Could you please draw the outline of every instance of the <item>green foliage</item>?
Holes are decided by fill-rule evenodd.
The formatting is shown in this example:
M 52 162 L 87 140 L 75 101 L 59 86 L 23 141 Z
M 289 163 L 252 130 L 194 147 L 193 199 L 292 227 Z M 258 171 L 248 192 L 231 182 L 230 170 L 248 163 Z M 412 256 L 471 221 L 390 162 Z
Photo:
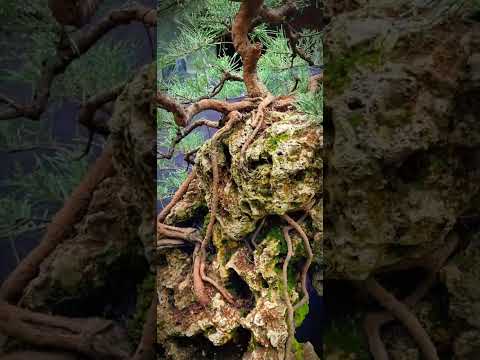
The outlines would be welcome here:
M 134 57 L 134 52 L 135 44 L 123 41 L 108 41 L 98 43 L 84 55 L 73 62 L 68 68 L 64 75 L 57 78 L 53 91 L 53 96 L 57 98 L 66 97 L 71 97 L 80 99 L 84 102 L 89 97 L 111 88 L 128 79 L 132 73 L 132 65 Z
M 300 343 L 294 338 L 292 342 L 292 350 L 295 356 L 295 360 L 303 360 L 304 358 L 304 353 L 302 344 Z
M 297 95 L 296 104 L 298 109 L 308 115 L 322 123 L 323 119 L 323 90 L 316 93 L 310 93 L 312 92 L 304 93 L 300 93 Z
M 13 176 L 8 182 L 8 187 L 13 191 L 20 194 L 26 194 L 27 199 L 34 203 L 47 202 L 51 202 L 60 205 L 68 198 L 75 186 L 79 184 L 86 172 L 87 164 L 87 159 L 77 160 L 73 160 L 79 153 L 71 150 L 62 150 L 50 155 L 35 155 L 35 169 L 32 171 L 25 171 L 18 163 Z
M 2 32 L 0 36 L 0 44 L 3 50 L 0 56 L 0 62 L 4 70 L 0 72 L 0 80 L 21 83 L 31 86 L 32 94 L 36 89 L 36 84 L 41 75 L 44 61 L 52 57 L 55 53 L 55 49 L 60 39 L 61 28 L 52 16 L 48 7 L 48 0 L 34 0 L 27 2 L 21 2 L 10 0 L 2 0 L 0 15 Z M 52 99 L 67 98 L 74 98 L 82 100 L 89 96 L 118 84 L 128 79 L 132 72 L 131 66 L 132 50 L 135 44 L 122 42 L 100 41 L 89 51 L 71 64 L 64 74 L 56 78 L 52 91 Z M 106 7 L 102 6 L 101 10 L 105 13 Z
M 234 18 L 240 6 L 240 2 L 223 0 L 208 0 L 200 2 L 190 1 L 167 2 L 161 15 L 164 29 L 159 25 L 159 37 L 157 53 L 158 88 L 181 103 L 188 104 L 203 96 L 209 96 L 221 80 L 225 72 L 240 76 L 243 74 L 239 68 L 240 58 L 238 54 L 230 55 L 224 50 L 231 44 L 226 41 Z M 294 58 L 287 38 L 282 28 L 271 28 L 263 24 L 255 28 L 251 35 L 252 40 L 261 42 L 265 51 L 258 64 L 258 76 L 274 95 L 286 95 L 294 90 L 299 99 L 297 104 L 300 110 L 320 120 L 323 114 L 321 96 L 308 94 L 309 64 L 298 56 Z M 157 163 L 160 173 L 157 181 L 158 197 L 163 198 L 170 196 L 174 190 L 173 185 L 178 183 L 187 175 L 185 170 L 174 171 L 178 166 L 175 160 L 163 160 Z M 157 116 L 157 143 L 161 153 L 166 153 L 172 142 L 180 131 L 174 122 L 172 114 L 160 109 Z M 320 33 L 308 29 L 299 33 L 298 46 L 318 64 L 322 63 L 322 43 Z M 215 98 L 221 99 L 245 96 L 246 90 L 243 82 L 227 81 Z M 192 150 L 201 145 L 206 139 L 198 132 L 194 132 L 181 142 L 173 155 L 173 159 L 177 158 L 181 154 Z M 184 59 L 187 65 L 186 72 L 178 73 L 178 61 Z M 267 0 L 266 6 L 275 7 L 284 3 L 280 0 Z M 295 1 L 300 10 L 309 5 L 310 1 Z
M 294 314 L 295 324 L 296 327 L 302 326 L 301 325 L 307 316 L 309 312 L 309 307 L 308 303 L 306 303 L 296 310 Z

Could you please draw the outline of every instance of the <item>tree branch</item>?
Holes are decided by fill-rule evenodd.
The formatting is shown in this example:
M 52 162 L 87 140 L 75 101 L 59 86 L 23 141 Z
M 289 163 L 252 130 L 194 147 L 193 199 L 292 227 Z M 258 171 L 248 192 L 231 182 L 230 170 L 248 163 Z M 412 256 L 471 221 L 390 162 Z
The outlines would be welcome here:
M 88 29 L 79 31 L 74 37 L 73 41 L 76 43 L 76 50 L 70 47 L 62 48 L 58 48 L 55 55 L 45 61 L 41 72 L 41 76 L 36 86 L 37 91 L 34 95 L 33 102 L 29 104 L 21 104 L 9 98 L 4 94 L 0 94 L 0 100 L 8 105 L 11 108 L 0 113 L 0 120 L 8 120 L 22 117 L 33 120 L 39 120 L 41 116 L 47 107 L 51 89 L 54 79 L 65 71 L 72 61 L 84 54 L 101 38 L 111 30 L 120 25 L 124 25 L 136 21 L 152 26 L 156 25 L 156 10 L 139 5 L 131 8 L 113 10 L 104 18 L 98 23 Z
M 88 205 L 93 192 L 100 182 L 114 173 L 112 161 L 112 150 L 109 144 L 84 178 L 66 202 L 63 207 L 54 217 L 48 227 L 46 233 L 37 247 L 28 254 L 3 283 L 0 289 L 0 299 L 13 303 L 17 302 L 28 283 L 37 275 L 39 267 L 46 257 L 50 255 L 63 240 L 68 232 L 78 219 L 79 214 L 83 212 Z
M 232 25 L 232 38 L 235 49 L 241 56 L 243 63 L 243 79 L 249 96 L 254 97 L 263 97 L 268 91 L 258 78 L 257 73 L 257 63 L 261 56 L 262 48 L 261 43 L 252 44 L 249 39 L 248 34 L 252 27 L 254 18 L 259 9 L 263 7 L 263 0 L 243 0 L 239 11 L 236 16 Z

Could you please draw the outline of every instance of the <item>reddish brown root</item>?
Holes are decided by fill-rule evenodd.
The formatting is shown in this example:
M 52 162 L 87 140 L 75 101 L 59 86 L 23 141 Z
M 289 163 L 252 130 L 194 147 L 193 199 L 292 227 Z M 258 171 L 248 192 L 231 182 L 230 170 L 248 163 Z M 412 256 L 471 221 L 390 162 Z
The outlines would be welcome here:
M 205 306 L 209 304 L 210 300 L 206 292 L 204 283 L 201 275 L 202 257 L 200 253 L 199 254 L 200 249 L 200 245 L 197 245 L 193 257 L 194 257 L 193 272 L 193 281 L 194 293 L 198 301 L 201 305 Z
M 39 266 L 57 247 L 65 238 L 66 234 L 78 220 L 79 216 L 84 212 L 90 201 L 93 192 L 100 182 L 102 182 L 105 178 L 114 175 L 114 170 L 112 160 L 112 149 L 109 144 L 84 178 L 74 191 L 63 207 L 54 217 L 48 227 L 46 232 L 38 246 L 26 256 L 5 281 L 0 289 L 0 298 L 14 304 L 20 297 L 24 289 L 33 278 L 37 275 Z
M 269 94 L 259 105 L 254 119 L 252 124 L 255 128 L 251 135 L 247 138 L 241 149 L 241 158 L 243 159 L 246 151 L 251 144 L 255 139 L 255 138 L 263 126 L 264 124 L 265 109 L 275 100 L 275 97 Z
M 200 265 L 200 274 L 203 281 L 207 282 L 213 286 L 226 300 L 228 302 L 233 305 L 235 304 L 235 300 L 231 294 L 227 290 L 212 279 L 206 275 L 205 270 L 205 263 L 202 261 Z
M 206 248 L 211 239 L 216 218 L 218 203 L 218 195 L 219 175 L 217 154 L 214 150 L 211 155 L 211 163 L 213 176 L 212 195 L 210 213 L 210 220 L 208 224 L 205 236 L 200 246 L 199 251 L 196 251 L 194 255 L 194 267 L 193 271 L 194 279 L 194 289 L 196 297 L 202 305 L 208 304 L 209 300 L 205 292 L 204 280 L 202 274 L 202 268 L 203 264 L 206 260 Z
M 163 223 L 173 207 L 179 202 L 188 190 L 189 185 L 196 176 L 196 168 L 193 168 L 193 169 L 186 179 L 179 188 L 174 195 L 172 199 L 168 205 L 164 207 L 160 213 L 157 218 L 157 224 L 162 223 Z
M 309 296 L 307 286 L 307 279 L 308 271 L 312 262 L 313 258 L 313 254 L 308 237 L 302 228 L 297 222 L 287 215 L 286 214 L 282 216 L 292 228 L 296 230 L 302 239 L 304 243 L 305 250 L 307 251 L 307 258 L 304 265 L 302 269 L 302 285 L 303 297 L 294 307 L 295 311 L 296 310 L 309 302 Z
M 201 243 L 201 239 L 198 236 L 198 230 L 194 228 L 183 228 L 171 226 L 165 224 L 159 223 L 157 226 L 157 243 L 165 239 L 172 239 L 181 240 L 184 242 L 194 243 L 199 242 Z
M 293 248 L 291 239 L 289 233 L 289 227 L 282 227 L 284 238 L 287 244 L 287 254 L 283 264 L 282 270 L 282 274 L 283 292 L 285 302 L 287 306 L 288 326 L 288 337 L 286 343 L 284 360 L 288 359 L 290 354 L 295 332 L 294 309 L 291 302 L 289 293 L 288 288 L 288 268 L 289 262 L 293 254 Z

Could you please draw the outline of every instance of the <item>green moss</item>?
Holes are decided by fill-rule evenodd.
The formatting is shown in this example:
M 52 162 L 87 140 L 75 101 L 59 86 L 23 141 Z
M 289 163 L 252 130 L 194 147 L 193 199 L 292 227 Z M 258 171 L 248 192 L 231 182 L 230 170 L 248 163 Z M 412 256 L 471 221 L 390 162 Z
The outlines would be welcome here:
M 304 358 L 303 346 L 295 339 L 293 339 L 292 345 L 292 349 L 295 356 L 295 360 L 303 360 Z
M 356 128 L 363 123 L 365 123 L 364 117 L 361 114 L 357 113 L 353 113 L 348 117 L 348 121 L 351 123 L 354 128 Z
M 275 152 L 280 144 L 289 138 L 289 134 L 285 133 L 282 133 L 277 135 L 269 137 L 266 141 L 265 145 L 265 149 L 270 153 Z
M 343 319 L 337 319 L 331 322 L 330 326 L 325 333 L 324 337 L 324 341 L 327 351 L 326 350 L 328 356 L 328 349 L 338 349 L 348 353 L 356 354 L 358 360 L 369 360 L 370 358 L 367 343 L 362 331 L 361 322 L 360 318 L 347 317 Z
M 128 321 L 127 326 L 128 333 L 129 337 L 133 343 L 138 343 L 142 335 L 143 329 L 143 325 L 145 322 L 148 310 L 151 305 L 152 299 L 155 293 L 156 279 L 155 274 L 149 273 L 138 287 L 137 290 L 137 298 L 136 309 L 134 314 L 132 318 Z
M 378 49 L 369 49 L 364 46 L 360 46 L 352 49 L 349 53 L 344 56 L 337 57 L 332 60 L 333 56 L 328 56 L 329 60 L 326 65 L 325 74 L 325 78 L 326 88 L 334 93 L 340 93 L 350 82 L 350 73 L 355 66 L 362 65 L 374 69 L 381 65 L 383 61 L 382 56 L 382 52 Z
M 305 304 L 296 310 L 294 314 L 295 322 L 296 327 L 298 327 L 302 324 L 309 312 L 309 306 L 307 302 L 306 304 Z

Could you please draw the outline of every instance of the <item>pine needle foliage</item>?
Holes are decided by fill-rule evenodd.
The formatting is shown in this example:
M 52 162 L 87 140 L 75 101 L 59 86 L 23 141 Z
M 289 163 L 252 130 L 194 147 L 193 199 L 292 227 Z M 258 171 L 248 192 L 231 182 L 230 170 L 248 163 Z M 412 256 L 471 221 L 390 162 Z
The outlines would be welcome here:
M 167 18 L 174 18 L 175 29 L 169 28 L 168 33 L 162 33 L 160 28 L 157 52 L 158 89 L 174 98 L 181 103 L 188 104 L 203 96 L 208 96 L 219 82 L 225 72 L 241 77 L 240 56 L 227 51 L 231 46 L 228 35 L 234 18 L 240 6 L 240 2 L 227 0 L 206 0 L 201 2 L 184 0 L 164 5 L 169 11 L 160 12 L 159 25 Z M 301 110 L 313 117 L 321 119 L 322 111 L 321 98 L 322 94 L 312 95 L 307 92 L 310 71 L 308 63 L 299 57 L 293 58 L 287 37 L 282 27 L 269 27 L 264 24 L 255 28 L 251 36 L 253 40 L 262 42 L 265 51 L 258 65 L 258 73 L 261 80 L 274 95 L 285 95 L 293 92 L 298 98 L 297 105 Z M 157 181 L 159 199 L 170 196 L 186 176 L 186 164 L 182 165 L 183 154 L 200 146 L 205 140 L 205 135 L 199 131 L 194 132 L 182 141 L 171 160 L 162 159 L 157 162 L 159 175 Z M 179 130 L 173 120 L 172 114 L 160 109 L 157 118 L 157 141 L 160 152 L 166 152 Z M 305 30 L 300 33 L 298 46 L 318 65 L 322 64 L 322 49 L 321 34 L 310 30 Z M 215 97 L 219 99 L 229 99 L 245 96 L 246 90 L 243 82 L 228 81 Z M 268 0 L 264 3 L 271 8 L 282 5 L 284 0 Z M 309 0 L 300 0 L 295 3 L 300 12 L 310 4 Z

